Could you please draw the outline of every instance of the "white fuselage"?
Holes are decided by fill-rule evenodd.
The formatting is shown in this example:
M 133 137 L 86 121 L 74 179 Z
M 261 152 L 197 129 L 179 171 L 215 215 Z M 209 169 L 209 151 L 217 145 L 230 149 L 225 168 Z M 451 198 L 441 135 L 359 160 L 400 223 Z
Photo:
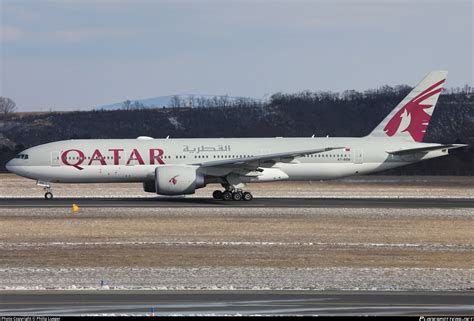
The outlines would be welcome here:
M 361 138 L 228 138 L 206 139 L 111 139 L 71 140 L 54 142 L 30 148 L 21 153 L 28 157 L 16 158 L 7 163 L 7 169 L 19 175 L 40 181 L 70 183 L 117 182 L 143 182 L 153 180 L 156 166 L 179 165 L 196 165 L 201 174 L 211 177 L 224 177 L 230 173 L 243 170 L 230 167 L 199 167 L 200 164 L 214 161 L 236 159 L 268 154 L 334 146 L 344 146 L 344 148 L 273 162 L 260 162 L 259 166 L 264 170 L 258 175 L 252 175 L 242 171 L 242 182 L 264 182 L 282 180 L 322 180 L 369 173 L 392 168 L 431 158 L 447 155 L 447 151 L 440 150 L 406 156 L 392 155 L 386 151 L 432 145 L 428 144 L 373 137 Z

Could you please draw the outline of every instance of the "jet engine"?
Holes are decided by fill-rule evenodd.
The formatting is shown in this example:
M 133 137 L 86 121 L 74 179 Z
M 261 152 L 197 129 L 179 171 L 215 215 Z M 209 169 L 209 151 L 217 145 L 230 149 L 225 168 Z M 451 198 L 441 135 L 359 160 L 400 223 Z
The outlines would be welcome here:
M 173 195 L 194 194 L 196 189 L 201 188 L 205 186 L 204 175 L 197 172 L 197 166 L 181 165 L 183 166 L 175 165 L 163 165 L 155 168 L 155 177 L 154 181 L 148 181 L 143 183 L 144 191 L 165 195 Z

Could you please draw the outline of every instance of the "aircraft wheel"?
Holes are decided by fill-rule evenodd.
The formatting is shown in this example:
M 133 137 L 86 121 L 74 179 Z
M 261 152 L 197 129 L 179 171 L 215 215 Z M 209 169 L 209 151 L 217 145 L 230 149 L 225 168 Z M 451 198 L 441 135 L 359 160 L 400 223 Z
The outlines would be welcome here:
M 240 192 L 234 192 L 236 193 L 232 193 L 232 197 L 234 201 L 240 201 L 242 198 L 242 193 Z
M 53 194 L 50 192 L 46 192 L 44 195 L 45 199 L 52 199 L 53 198 Z
M 243 195 L 243 200 L 247 201 L 251 201 L 253 198 L 252 194 L 249 192 L 245 192 Z
M 222 194 L 222 199 L 226 201 L 228 201 L 232 200 L 232 193 L 229 191 L 224 191 Z
M 213 195 L 213 198 L 216 199 L 222 199 L 222 195 L 223 195 L 222 191 L 218 190 L 215 190 L 212 195 Z

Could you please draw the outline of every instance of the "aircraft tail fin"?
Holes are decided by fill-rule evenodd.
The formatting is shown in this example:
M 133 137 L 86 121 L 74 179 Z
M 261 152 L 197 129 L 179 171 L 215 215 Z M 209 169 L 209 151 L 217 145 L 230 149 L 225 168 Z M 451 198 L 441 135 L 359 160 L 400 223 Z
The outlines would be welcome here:
M 371 132 L 369 136 L 387 137 L 401 138 L 411 141 L 422 142 L 442 88 L 446 80 L 448 71 L 432 71 L 402 100 L 380 124 Z

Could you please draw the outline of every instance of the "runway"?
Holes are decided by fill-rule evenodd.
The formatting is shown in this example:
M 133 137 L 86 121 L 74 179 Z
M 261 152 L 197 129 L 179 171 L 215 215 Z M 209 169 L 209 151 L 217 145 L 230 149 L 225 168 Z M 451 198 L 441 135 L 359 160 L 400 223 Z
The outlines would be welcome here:
M 77 204 L 82 207 L 133 207 L 137 208 L 154 207 L 221 207 L 230 208 L 234 207 L 263 208 L 273 207 L 294 208 L 474 208 L 474 198 L 254 198 L 251 202 L 241 201 L 228 201 L 216 200 L 209 198 L 160 197 L 150 198 L 55 198 L 51 200 L 46 200 L 43 198 L 0 198 L 0 208 L 54 208 L 69 207 L 73 204 Z
M 82 315 L 86 314 L 137 315 L 151 315 L 153 310 L 155 316 L 174 315 L 307 315 L 470 315 L 474 313 L 472 292 L 392 292 L 314 291 L 215 291 L 69 291 L 5 292 L 1 294 L 0 315 Z

